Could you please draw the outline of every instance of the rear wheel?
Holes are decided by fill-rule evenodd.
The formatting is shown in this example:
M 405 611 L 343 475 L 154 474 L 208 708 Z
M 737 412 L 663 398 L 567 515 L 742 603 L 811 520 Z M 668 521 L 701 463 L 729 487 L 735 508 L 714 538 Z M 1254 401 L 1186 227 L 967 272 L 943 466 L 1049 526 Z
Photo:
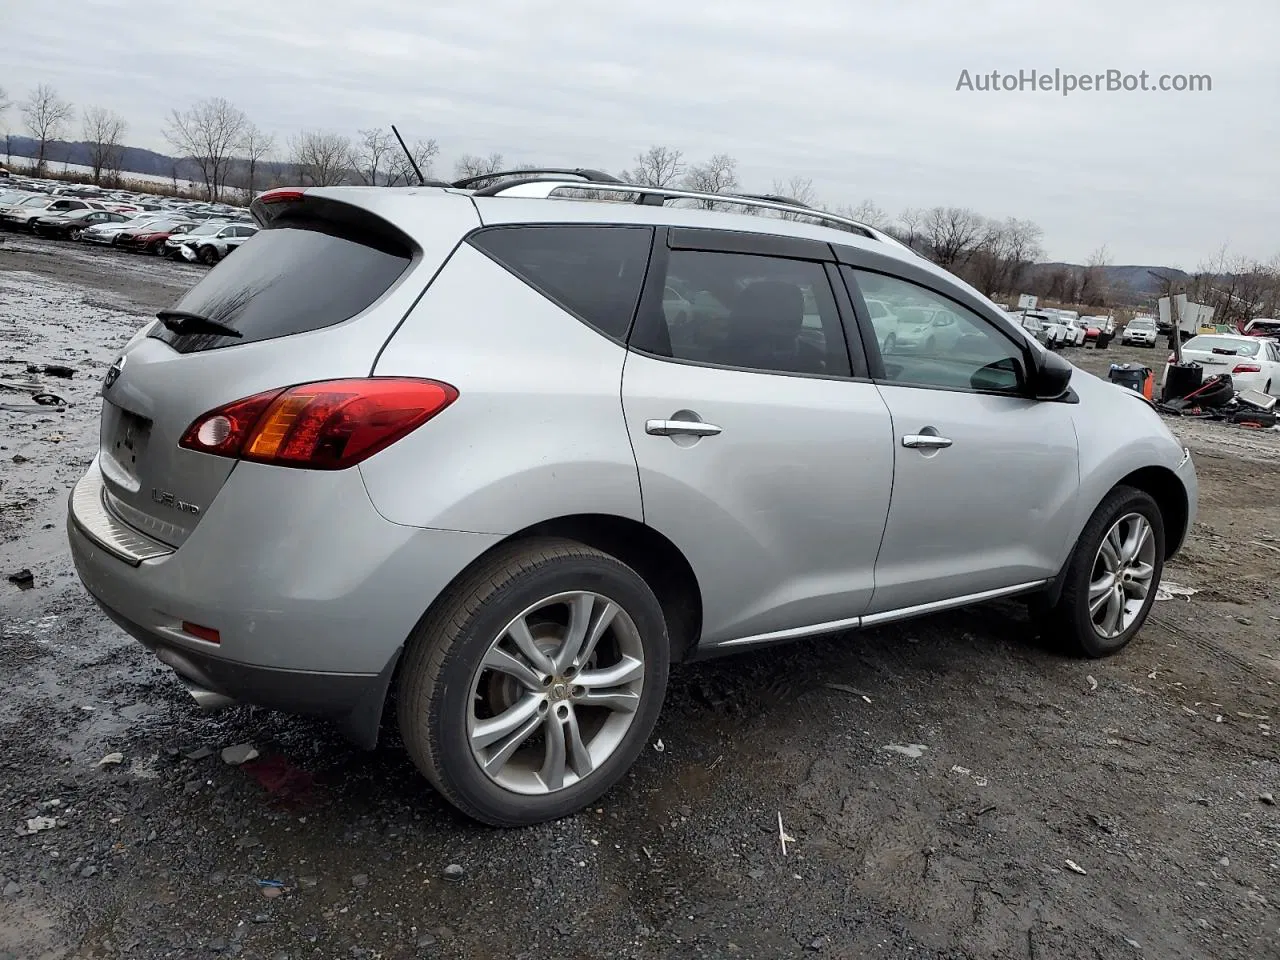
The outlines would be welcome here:
M 399 724 L 408 751 L 421 772 L 446 799 L 472 818 L 497 826 L 523 826 L 568 816 L 595 800 L 622 777 L 643 748 L 661 711 L 671 650 L 659 601 L 638 574 L 612 556 L 571 541 L 544 540 L 519 543 L 500 549 L 447 591 L 409 641 L 399 683 Z
M 1103 500 L 1083 530 L 1066 573 L 1062 595 L 1046 620 L 1061 641 L 1075 654 L 1096 658 L 1112 655 L 1128 644 L 1145 622 L 1155 598 L 1162 574 L 1165 551 L 1165 532 L 1160 508 L 1148 493 L 1120 485 Z

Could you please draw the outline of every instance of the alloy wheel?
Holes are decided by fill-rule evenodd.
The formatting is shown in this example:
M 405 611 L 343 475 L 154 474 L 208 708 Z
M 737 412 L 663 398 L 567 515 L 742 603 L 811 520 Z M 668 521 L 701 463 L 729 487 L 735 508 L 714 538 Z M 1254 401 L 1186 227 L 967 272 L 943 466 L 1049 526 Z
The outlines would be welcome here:
M 1107 640 L 1114 639 L 1134 624 L 1144 607 L 1155 577 L 1156 541 L 1150 522 L 1137 512 L 1124 515 L 1114 523 L 1102 541 L 1094 561 L 1088 592 L 1089 613 L 1097 636 Z
M 555 793 L 585 779 L 617 750 L 636 716 L 645 680 L 644 648 L 636 624 L 617 602 L 593 592 L 566 592 L 542 599 L 516 616 L 490 644 L 472 678 L 467 733 L 473 759 L 489 779 L 505 789 L 528 796 Z

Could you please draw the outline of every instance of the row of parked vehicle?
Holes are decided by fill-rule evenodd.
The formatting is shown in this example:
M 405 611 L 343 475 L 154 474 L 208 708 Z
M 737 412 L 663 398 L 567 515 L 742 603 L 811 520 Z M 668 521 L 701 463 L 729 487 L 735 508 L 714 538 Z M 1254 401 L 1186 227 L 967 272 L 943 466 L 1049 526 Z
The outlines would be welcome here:
M 1107 343 L 1115 332 L 1114 319 L 1108 316 L 1083 316 L 1072 310 L 1049 308 L 1040 308 L 1033 311 L 1008 312 L 1009 317 L 1036 340 L 1051 349 L 1083 346 L 1086 342 Z
M 16 185 L 10 180 L 13 189 L 0 190 L 0 228 L 11 231 L 28 232 L 45 238 L 83 242 L 211 265 L 226 257 L 259 230 L 243 210 L 221 204 L 208 204 L 146 198 L 120 192 L 112 193 L 80 187 L 50 186 L 48 181 L 26 181 Z

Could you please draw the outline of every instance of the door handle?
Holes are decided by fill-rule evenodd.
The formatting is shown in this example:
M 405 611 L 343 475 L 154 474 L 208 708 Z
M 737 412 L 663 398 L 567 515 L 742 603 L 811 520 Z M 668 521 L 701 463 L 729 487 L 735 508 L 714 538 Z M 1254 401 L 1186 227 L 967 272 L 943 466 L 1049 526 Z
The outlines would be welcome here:
M 698 437 L 719 435 L 723 430 L 720 426 L 702 421 L 649 419 L 645 424 L 645 430 L 647 434 L 657 436 L 689 435 Z
M 950 447 L 954 443 L 951 439 L 933 435 L 903 435 L 902 440 L 902 446 L 906 448 L 921 449 L 941 449 Z

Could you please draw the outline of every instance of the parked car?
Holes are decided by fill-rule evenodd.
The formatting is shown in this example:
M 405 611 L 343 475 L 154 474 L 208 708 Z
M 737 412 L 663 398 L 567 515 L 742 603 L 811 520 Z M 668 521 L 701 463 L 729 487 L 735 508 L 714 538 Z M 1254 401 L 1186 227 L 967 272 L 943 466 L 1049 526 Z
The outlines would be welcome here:
M 78 240 L 82 231 L 94 226 L 126 223 L 129 218 L 124 214 L 107 210 L 84 209 L 71 211 L 57 215 L 37 217 L 32 223 L 33 232 L 40 236 L 49 238 Z
M 43 197 L 20 203 L 6 210 L 0 217 L 0 224 L 9 229 L 31 231 L 33 222 L 38 218 L 77 210 L 102 209 L 101 204 L 95 201 L 72 198 Z
M 165 222 L 166 218 L 151 214 L 141 214 L 119 223 L 100 224 L 86 229 L 81 232 L 80 239 L 89 243 L 101 245 L 113 246 L 118 235 L 126 230 L 146 228 L 158 223 Z
M 910 304 L 904 304 L 892 311 L 895 319 L 894 328 L 883 340 L 882 347 L 886 353 L 911 352 L 923 352 L 931 355 L 952 351 L 968 330 L 965 326 L 958 323 L 956 315 L 944 308 L 923 307 Z
M 1280 397 L 1280 346 L 1276 342 L 1258 337 L 1230 334 L 1196 335 L 1182 345 L 1183 362 L 1196 362 L 1202 367 L 1206 378 L 1221 373 L 1230 374 L 1233 385 L 1237 391 L 1252 390 Z M 1175 358 L 1172 352 L 1162 374 L 1162 385 Z
M 1247 336 L 1275 338 L 1280 338 L 1280 320 L 1267 318 L 1259 318 L 1247 322 L 1243 328 L 1243 334 Z
M 187 233 L 172 235 L 166 240 L 159 251 L 161 255 L 167 258 L 180 259 L 182 249 L 185 245 L 196 241 L 201 238 L 212 237 L 229 224 L 227 221 L 215 221 L 198 222 Z
M 1130 345 L 1143 346 L 1150 348 L 1155 348 L 1159 334 L 1156 320 L 1150 317 L 1136 316 L 1127 323 L 1123 330 L 1121 337 L 1121 343 L 1126 346 Z
M 122 230 L 114 237 L 114 245 L 121 248 L 153 254 L 162 252 L 164 243 L 173 236 L 182 236 L 191 230 L 196 224 L 190 221 L 183 221 L 171 219 L 163 219 L 151 223 Z
M 185 260 L 213 265 L 228 256 L 247 240 L 256 234 L 259 228 L 254 224 L 228 224 L 223 226 L 214 234 L 195 237 L 188 243 L 182 245 L 179 249 L 179 253 Z
M 1076 317 L 1066 317 L 1064 322 L 1067 332 L 1067 345 L 1077 347 L 1081 347 L 1085 344 L 1086 338 L 1086 329 L 1084 324 Z
M 1025 597 L 1047 630 L 1087 657 L 1115 654 L 1143 627 L 1164 570 L 1195 520 L 1197 483 L 1192 459 L 1145 398 L 1090 375 L 1033 342 L 976 290 L 878 231 L 807 209 L 841 228 L 718 211 L 555 199 L 583 182 L 538 180 L 493 192 L 333 188 L 269 190 L 253 203 L 262 231 L 132 337 L 104 377 L 100 450 L 70 494 L 68 536 L 77 571 L 92 597 L 211 706 L 234 699 L 335 717 L 360 745 L 374 745 L 390 686 L 408 754 L 444 798 L 475 819 L 509 827 L 559 818 L 584 808 L 621 779 L 652 737 L 671 663 L 876 625 L 1000 597 Z M 923 306 L 951 315 L 964 332 L 951 354 L 883 354 L 866 311 L 868 298 L 896 313 Z M 727 312 L 692 316 L 690 336 L 675 337 L 661 306 L 668 285 Z M 720 205 L 762 202 L 701 194 Z
M 1066 325 L 1055 315 L 1045 312 L 1035 311 L 1037 312 L 1027 312 L 1023 316 L 1035 319 L 1041 324 L 1045 337 L 1044 344 L 1051 349 L 1055 349 L 1067 345 L 1067 341 L 1070 339 Z
M 1034 316 L 1015 314 L 1010 314 L 1021 327 L 1033 339 L 1042 344 L 1046 344 L 1047 336 L 1045 328 L 1039 319 Z
M 1086 325 L 1085 334 L 1086 342 L 1096 342 L 1101 335 L 1110 337 L 1114 335 L 1115 329 L 1114 317 L 1097 315 L 1081 317 L 1081 321 Z

